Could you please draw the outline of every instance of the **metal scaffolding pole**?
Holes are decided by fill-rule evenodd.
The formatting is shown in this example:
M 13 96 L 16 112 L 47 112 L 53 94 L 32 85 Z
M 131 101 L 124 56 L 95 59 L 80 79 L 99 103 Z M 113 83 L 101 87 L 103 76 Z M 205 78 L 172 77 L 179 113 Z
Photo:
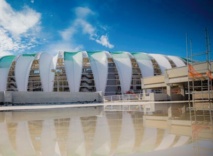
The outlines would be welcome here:
M 207 125 L 213 132 L 213 122 L 212 114 L 213 106 L 212 108 L 213 103 L 212 94 L 213 90 L 212 81 L 212 72 L 213 72 L 211 68 L 212 67 L 211 63 L 210 52 L 210 41 L 207 29 L 205 29 L 205 34 L 206 48 L 205 52 L 199 53 L 199 55 L 192 52 L 192 44 L 190 40 L 190 51 L 189 53 L 188 46 L 188 38 L 186 35 L 186 51 L 188 59 L 187 58 L 188 72 L 188 97 L 189 111 L 190 119 L 192 126 L 192 136 L 196 135 L 195 139 L 199 137 L 199 134 L 194 134 L 195 129 L 201 127 L 201 131 L 206 128 Z M 203 62 L 207 65 L 199 66 L 199 62 L 193 62 L 193 60 L 197 60 L 193 57 L 200 56 L 202 55 L 205 56 L 205 62 Z M 192 95 L 192 99 L 190 99 L 190 95 Z M 202 101 L 198 103 L 198 99 Z M 212 134 L 212 139 L 213 137 L 213 133 Z

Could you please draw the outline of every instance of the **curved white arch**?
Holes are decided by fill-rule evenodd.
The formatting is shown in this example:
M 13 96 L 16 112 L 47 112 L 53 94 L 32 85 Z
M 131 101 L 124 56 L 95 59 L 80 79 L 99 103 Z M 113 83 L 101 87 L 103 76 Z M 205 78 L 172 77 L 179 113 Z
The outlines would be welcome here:
M 82 51 L 83 58 L 88 58 L 88 54 L 87 51 Z
M 170 63 L 169 62 L 166 58 L 166 57 L 160 54 L 148 54 L 151 56 L 155 59 L 159 66 L 161 70 L 162 74 L 164 74 L 166 69 L 168 69 L 172 68 Z
M 122 122 L 121 133 L 118 145 L 116 152 L 117 153 L 128 153 L 132 152 L 134 146 L 135 140 L 135 132 L 133 123 L 132 119 L 131 114 L 130 114 L 127 112 L 123 112 L 122 117 Z
M 111 54 L 116 65 L 116 67 L 118 71 L 121 86 L 121 90 L 124 94 L 125 93 L 130 90 L 132 75 L 132 66 L 131 61 L 127 53 L 125 52 L 120 52 L 116 53 L 113 53 Z
M 157 150 L 161 150 L 169 148 L 173 143 L 175 138 L 175 135 L 173 134 L 167 134 L 169 133 L 165 131 L 164 137 L 163 138 L 160 144 L 157 148 L 154 149 Z
M 133 55 L 135 58 L 137 62 L 139 67 L 142 74 L 143 79 L 144 78 L 147 77 L 154 76 L 154 70 L 153 65 L 149 56 L 145 53 L 133 53 Z
M 7 85 L 7 81 L 9 70 L 9 68 L 0 68 L 0 91 L 6 91 Z
M 181 146 L 185 144 L 189 141 L 190 137 L 188 136 L 180 136 L 179 140 L 173 145 L 173 147 L 177 147 Z
M 17 127 L 16 134 L 16 142 L 18 155 L 35 155 L 36 153 L 36 152 L 33 146 L 29 132 L 28 125 L 29 124 L 25 121 L 23 122 L 19 122 Z
M 133 58 L 135 57 L 131 54 L 133 53 L 128 52 L 124 52 L 131 58 Z
M 61 155 L 59 150 L 58 147 L 58 142 L 56 142 L 56 134 L 55 129 L 54 120 L 50 119 L 51 120 L 44 120 L 42 125 L 41 140 L 41 149 L 42 155 L 49 156 L 57 155 Z
M 0 91 L 5 91 L 7 87 L 7 81 L 8 73 L 10 68 L 1 68 L 0 66 Z M 1 61 L 1 57 L 0 59 Z
M 0 91 L 6 91 L 7 85 L 7 80 L 10 67 L 10 66 L 12 63 L 12 62 L 15 58 L 15 56 L 4 56 L 0 58 Z
M 42 53 L 40 52 L 36 54 L 35 59 L 38 60 L 39 60 Z
M 109 53 L 111 52 L 105 51 L 105 53 L 107 57 L 108 58 L 112 58 L 112 55 Z
M 31 69 L 31 66 L 34 59 L 34 55 L 27 55 L 24 54 L 20 56 L 19 57 L 16 62 L 15 71 L 15 77 L 17 85 L 18 92 L 19 91 L 27 91 L 28 82 L 30 69 Z
M 108 71 L 108 62 L 107 57 L 105 52 L 95 52 L 97 53 L 88 54 L 89 56 L 91 66 L 95 81 L 96 91 L 102 91 L 102 93 L 104 93 L 106 88 L 107 79 Z
M 81 79 L 83 64 L 83 53 L 81 52 L 64 52 L 64 61 L 66 73 L 69 86 L 70 92 L 79 92 Z
M 56 70 L 58 58 L 59 57 L 59 53 L 55 55 L 52 60 L 54 70 L 55 68 Z
M 55 73 L 50 70 L 55 69 L 52 61 L 53 59 L 54 58 L 50 55 L 46 53 L 42 53 L 40 56 L 39 61 L 39 65 L 40 75 L 42 86 L 44 92 L 52 92 L 53 90 L 54 78 Z
M 96 125 L 96 129 L 94 138 L 93 149 L 93 154 L 91 155 L 109 155 L 111 150 L 111 138 L 108 124 L 106 116 L 101 116 L 103 117 L 98 117 L 97 120 Z
M 157 129 L 155 128 L 151 128 L 145 127 L 144 132 L 143 138 L 141 144 L 141 151 L 144 152 L 153 151 L 153 150 L 155 146 L 155 144 L 157 140 Z
M 0 138 L 0 156 L 2 153 L 2 156 L 7 155 L 15 155 L 13 156 L 17 155 L 15 150 L 12 145 L 10 140 L 7 127 L 7 123 L 5 122 L 1 123 L 0 124 L 0 133 L 1 131 L 0 135 L 1 133 Z
M 84 134 L 81 121 L 80 118 L 81 117 L 72 117 L 70 120 L 70 122 L 68 134 L 68 138 L 69 138 L 67 142 L 67 155 L 75 155 L 84 156 L 86 155 L 86 151 L 85 140 Z
M 185 66 L 184 62 L 178 57 L 174 56 L 168 56 L 168 58 L 170 58 L 178 68 L 179 67 Z

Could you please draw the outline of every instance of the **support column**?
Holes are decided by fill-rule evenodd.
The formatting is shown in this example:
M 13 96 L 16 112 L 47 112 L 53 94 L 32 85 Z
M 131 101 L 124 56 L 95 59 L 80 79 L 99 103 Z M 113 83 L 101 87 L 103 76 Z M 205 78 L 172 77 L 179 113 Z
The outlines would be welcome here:
M 172 100 L 171 97 L 171 86 L 167 84 L 166 88 L 166 92 L 169 97 L 170 100 Z
M 168 108 L 168 116 L 171 120 L 172 116 L 172 107 L 170 105 Z
M 147 95 L 146 94 L 146 89 L 143 89 L 143 96 Z
M 143 111 L 145 115 L 147 114 L 146 111 L 146 105 L 143 105 Z
M 180 84 L 179 86 L 180 90 L 180 94 L 184 96 L 184 88 L 183 84 Z

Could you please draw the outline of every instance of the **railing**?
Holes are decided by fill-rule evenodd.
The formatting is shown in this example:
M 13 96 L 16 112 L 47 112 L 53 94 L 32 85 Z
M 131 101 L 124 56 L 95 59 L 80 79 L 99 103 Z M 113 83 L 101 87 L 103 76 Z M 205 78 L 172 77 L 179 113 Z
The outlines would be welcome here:
M 137 94 L 126 94 L 118 95 L 104 96 L 103 99 L 104 97 L 104 102 L 132 102 L 141 101 L 145 102 L 150 101 L 166 101 L 170 100 L 169 96 L 165 93 L 146 93 L 145 95 L 141 93 Z M 178 99 L 176 100 L 180 100 L 182 99 Z
M 129 101 L 137 101 L 142 100 L 143 94 L 123 94 L 121 95 L 116 95 L 108 96 L 104 96 L 104 102 L 114 102 L 118 101 L 116 102 L 120 102 L 124 101 L 122 102 Z
M 119 95 L 105 96 L 103 97 L 104 101 L 104 110 L 107 111 L 138 111 L 143 112 L 146 114 L 148 114 L 154 112 L 154 101 L 150 102 L 150 100 L 143 100 L 146 98 L 150 98 L 149 94 L 144 95 L 141 93 L 139 94 L 125 94 Z M 147 102 L 149 103 L 146 103 Z

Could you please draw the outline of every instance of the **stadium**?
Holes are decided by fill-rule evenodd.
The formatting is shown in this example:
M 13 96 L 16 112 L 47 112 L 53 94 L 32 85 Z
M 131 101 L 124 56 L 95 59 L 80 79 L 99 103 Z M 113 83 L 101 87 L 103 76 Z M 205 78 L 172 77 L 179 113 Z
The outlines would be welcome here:
M 186 66 L 186 60 L 176 56 L 169 56 L 158 54 L 151 54 L 140 52 L 135 53 L 125 52 L 115 52 L 101 51 L 97 52 L 81 51 L 79 52 L 59 52 L 55 57 L 47 53 L 28 54 L 24 54 L 16 56 L 12 55 L 2 56 L 0 59 L 0 91 L 40 92 L 96 92 L 101 91 L 105 95 L 113 95 L 131 92 L 138 93 L 142 92 L 141 78 L 145 78 L 164 74 L 167 69 Z

